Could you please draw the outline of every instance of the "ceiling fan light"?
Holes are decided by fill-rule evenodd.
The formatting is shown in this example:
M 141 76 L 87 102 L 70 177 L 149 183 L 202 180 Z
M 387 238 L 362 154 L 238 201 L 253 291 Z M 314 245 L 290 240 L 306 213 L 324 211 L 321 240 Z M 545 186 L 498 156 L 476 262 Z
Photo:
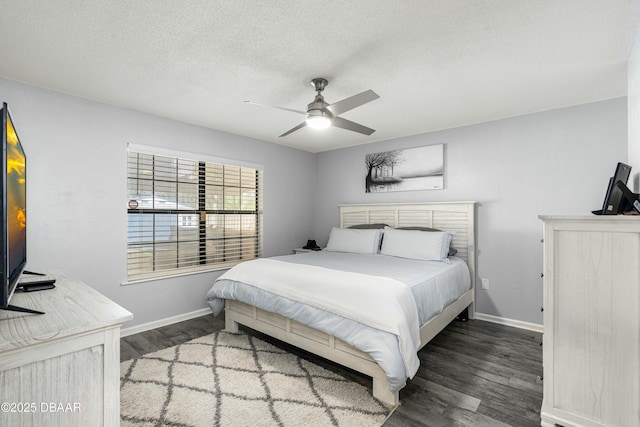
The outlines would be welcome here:
M 306 120 L 307 125 L 315 129 L 324 129 L 328 128 L 331 124 L 331 120 L 329 117 L 325 116 L 309 116 Z

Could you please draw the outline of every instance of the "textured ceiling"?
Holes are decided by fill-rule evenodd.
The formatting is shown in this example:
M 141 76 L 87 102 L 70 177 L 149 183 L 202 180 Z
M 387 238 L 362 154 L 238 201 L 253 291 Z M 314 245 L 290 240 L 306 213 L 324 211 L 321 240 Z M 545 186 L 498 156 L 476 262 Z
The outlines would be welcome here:
M 640 0 L 327 0 L 323 1 L 119 0 L 0 0 L 0 76 L 122 107 L 315 152 L 427 132 L 626 95 L 628 55 L 640 23 Z M 308 82 L 316 76 L 330 80 L 324 95 L 329 104 L 371 88 L 381 98 L 341 116 L 377 130 L 370 137 L 335 128 L 320 131 L 304 128 L 282 139 L 277 136 L 300 123 L 304 117 L 295 113 L 248 104 L 245 100 L 303 111 L 315 95 Z

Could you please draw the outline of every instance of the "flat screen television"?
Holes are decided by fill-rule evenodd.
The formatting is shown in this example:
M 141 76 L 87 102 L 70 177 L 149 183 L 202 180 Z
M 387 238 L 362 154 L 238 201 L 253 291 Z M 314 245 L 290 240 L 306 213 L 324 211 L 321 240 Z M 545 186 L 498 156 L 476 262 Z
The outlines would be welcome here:
M 27 259 L 27 234 L 26 224 L 27 218 L 26 195 L 26 156 L 10 115 L 7 104 L 3 103 L 1 112 L 2 122 L 2 159 L 0 175 L 0 187 L 2 208 L 0 230 L 0 240 L 2 260 L 0 267 L 0 309 L 32 313 L 42 313 L 35 310 L 10 305 L 9 302 L 24 271 Z
M 631 166 L 618 162 L 614 175 L 610 178 L 605 197 L 601 211 L 593 211 L 594 214 L 611 215 L 616 215 L 622 213 L 621 211 L 624 194 L 617 184 L 620 181 L 626 186 L 631 170 Z

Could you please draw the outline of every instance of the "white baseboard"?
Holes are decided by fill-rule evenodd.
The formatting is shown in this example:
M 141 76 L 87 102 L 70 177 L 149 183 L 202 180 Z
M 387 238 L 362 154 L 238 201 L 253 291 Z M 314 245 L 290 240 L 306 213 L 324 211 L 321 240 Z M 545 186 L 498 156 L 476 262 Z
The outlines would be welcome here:
M 480 320 L 486 321 L 499 324 L 518 328 L 532 331 L 542 333 L 544 332 L 544 326 L 539 324 L 532 323 L 511 319 L 475 312 L 475 319 Z
M 146 323 L 129 327 L 123 328 L 120 335 L 123 337 L 143 332 L 161 327 L 188 320 L 203 316 L 211 313 L 211 308 L 203 308 L 195 311 Z
M 180 322 L 211 314 L 211 311 L 208 307 L 195 311 L 142 324 L 124 328 L 121 331 L 121 337 L 124 337 L 135 334 Z M 474 319 L 486 321 L 536 332 L 543 333 L 544 329 L 543 325 L 495 316 L 476 312 Z

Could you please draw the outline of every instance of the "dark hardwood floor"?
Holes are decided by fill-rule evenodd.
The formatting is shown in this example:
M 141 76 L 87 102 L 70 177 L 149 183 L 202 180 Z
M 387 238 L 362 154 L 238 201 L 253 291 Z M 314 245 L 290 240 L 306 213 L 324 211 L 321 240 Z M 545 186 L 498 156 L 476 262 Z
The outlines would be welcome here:
M 400 393 L 401 404 L 385 423 L 385 427 L 414 426 L 512 426 L 517 427 L 540 426 L 540 408 L 542 400 L 542 365 L 541 334 L 478 320 L 464 322 L 454 321 L 419 352 L 421 366 L 417 374 Z M 127 360 L 224 329 L 224 317 L 203 316 L 198 318 L 122 338 L 121 343 L 121 361 Z M 254 331 L 242 328 L 247 332 L 350 378 L 370 388 L 372 383 L 369 378 Z

